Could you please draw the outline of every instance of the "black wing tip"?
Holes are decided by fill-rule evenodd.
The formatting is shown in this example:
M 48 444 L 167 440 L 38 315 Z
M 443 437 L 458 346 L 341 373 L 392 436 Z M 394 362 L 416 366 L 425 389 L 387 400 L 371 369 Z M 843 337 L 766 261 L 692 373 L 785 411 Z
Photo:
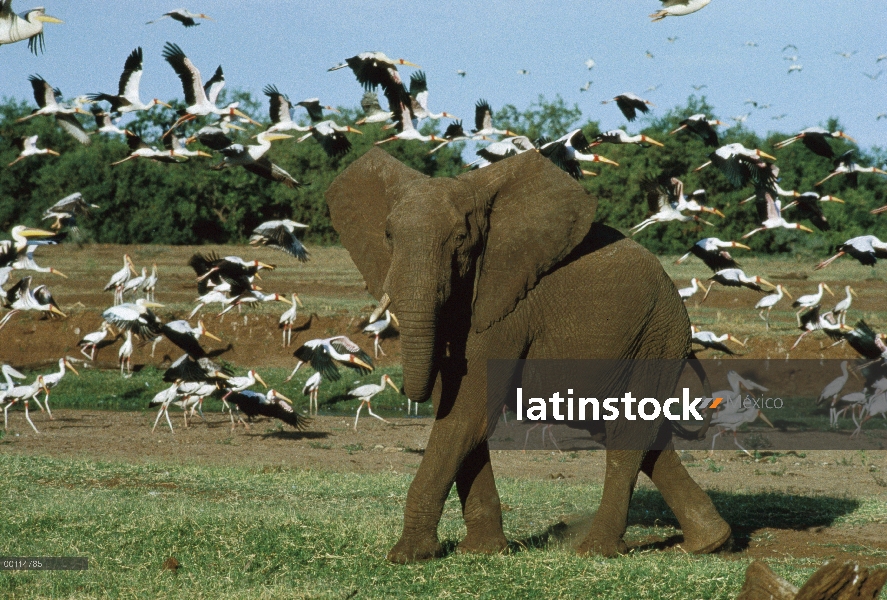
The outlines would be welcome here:
M 187 57 L 183 51 L 177 44 L 170 42 L 166 42 L 163 48 L 162 57 L 168 61 L 172 59 L 182 58 Z

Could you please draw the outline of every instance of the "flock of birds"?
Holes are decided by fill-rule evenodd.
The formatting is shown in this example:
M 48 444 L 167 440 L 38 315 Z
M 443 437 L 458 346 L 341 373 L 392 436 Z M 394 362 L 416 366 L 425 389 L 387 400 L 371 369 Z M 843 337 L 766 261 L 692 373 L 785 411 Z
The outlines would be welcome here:
M 187 148 L 195 142 L 222 157 L 215 170 L 240 166 L 257 175 L 294 188 L 304 185 L 265 156 L 274 142 L 294 137 L 286 132 L 299 131 L 298 143 L 313 138 L 329 156 L 340 157 L 351 150 L 348 134 L 360 134 L 359 125 L 383 122 L 393 135 L 377 142 L 416 141 L 436 144 L 429 153 L 458 140 L 490 141 L 470 166 L 477 169 L 526 151 L 540 152 L 576 179 L 595 174 L 583 168 L 583 163 L 619 164 L 590 150 L 601 144 L 637 144 L 647 148 L 664 146 L 657 140 L 615 129 L 589 139 L 579 128 L 554 140 L 534 139 L 494 125 L 492 107 L 482 99 L 476 103 L 474 128 L 468 133 L 452 113 L 430 111 L 427 76 L 421 71 L 413 72 L 407 88 L 397 68 L 419 66 L 378 52 L 361 52 L 328 70 L 350 69 L 365 91 L 361 104 L 365 115 L 352 125 L 341 125 L 324 114 L 336 110 L 314 97 L 294 103 L 274 85 L 266 86 L 271 126 L 255 135 L 256 144 L 235 143 L 232 132 L 260 124 L 233 103 L 219 107 L 217 103 L 226 78 L 220 65 L 208 81 L 177 44 L 166 43 L 161 54 L 181 80 L 185 107 L 162 137 L 163 149 L 153 148 L 119 124 L 122 117 L 166 103 L 156 98 L 144 103 L 140 96 L 143 50 L 138 47 L 126 58 L 116 93 L 89 93 L 64 104 L 61 92 L 38 74 L 30 77 L 37 109 L 18 121 L 48 116 L 83 145 L 97 132 L 125 136 L 131 153 L 113 165 L 141 158 L 172 164 L 211 153 Z M 253 370 L 242 379 L 213 362 L 197 341 L 203 335 L 211 337 L 200 320 L 194 328 L 185 319 L 164 323 L 155 315 L 156 267 L 139 275 L 128 255 L 105 289 L 114 291 L 114 305 L 103 313 L 102 327 L 81 340 L 81 351 L 90 361 L 106 337 L 125 338 L 119 353 L 121 373 L 128 372 L 135 339 L 156 345 L 163 337 L 186 352 L 163 376 L 170 385 L 151 402 L 160 406 L 158 421 L 172 403 L 202 416 L 202 399 L 218 392 L 229 403 L 243 414 L 271 414 L 300 429 L 306 421 L 289 407 L 289 400 L 273 390 L 262 396 L 247 389 L 261 380 Z M 751 185 L 760 225 L 742 237 L 777 228 L 813 232 L 812 227 L 785 219 L 783 209 L 823 231 L 830 227 L 821 204 L 844 202 L 830 195 L 781 189 L 774 155 L 736 143 L 722 145 L 716 128 L 724 123 L 699 113 L 682 121 L 670 134 L 691 133 L 713 148 L 708 161 L 693 172 L 714 165 L 736 189 Z M 95 208 L 75 192 L 47 210 L 44 219 L 53 219 L 51 231 L 20 225 L 12 228 L 12 241 L 0 242 L 0 302 L 10 310 L 0 321 L 0 329 L 20 310 L 40 311 L 52 318 L 65 316 L 45 285 L 33 287 L 28 276 L 4 290 L 14 269 L 63 274 L 34 262 L 34 252 L 41 244 L 56 243 L 76 232 L 76 218 Z M 189 263 L 197 275 L 199 298 L 189 320 L 208 304 L 221 304 L 221 314 L 257 302 L 281 302 L 292 305 L 280 318 L 284 345 L 290 345 L 299 297 L 264 293 L 252 282 L 268 264 L 231 257 L 195 254 Z M 845 322 L 854 291 L 847 285 L 847 296 L 831 312 L 820 312 L 825 284 L 817 292 L 795 299 L 801 338 L 817 330 L 853 347 L 868 360 L 887 358 L 882 334 L 875 334 L 863 320 L 851 329 Z M 651 216 L 632 228 L 633 235 L 667 221 L 712 223 L 701 218 L 701 213 L 722 217 L 702 189 L 685 196 L 683 182 L 673 173 L 645 180 Z M 678 262 L 695 255 L 714 271 L 710 282 L 772 292 L 755 305 L 769 330 L 771 309 L 790 292 L 759 277 L 746 275 L 727 250 L 749 246 L 712 237 L 697 241 Z M 373 360 L 344 335 L 306 343 L 295 352 L 300 361 L 292 375 L 306 362 L 316 370 L 304 390 L 313 413 L 321 380 L 340 378 L 336 363 L 369 372 Z M 812 152 L 834 160 L 834 168 L 815 187 L 841 175 L 855 183 L 860 173 L 887 173 L 879 168 L 855 163 L 853 150 L 837 155 L 829 141 L 841 138 L 854 142 L 846 133 L 813 126 L 773 146 L 777 150 L 799 141 Z M 0 44 L 28 40 L 35 53 L 42 45 L 43 23 L 61 22 L 38 8 L 15 16 L 9 0 L 0 3 Z M 282 249 L 301 261 L 309 260 L 307 251 L 295 234 L 306 226 L 286 218 L 261 224 L 249 241 Z M 817 265 L 817 270 L 846 254 L 869 266 L 887 255 L 887 244 L 871 234 L 844 241 L 837 254 Z M 4 409 L 23 401 L 28 422 L 27 402 L 48 389 L 47 376 L 39 376 L 31 386 L 13 386 L 14 370 L 4 366 L 7 381 L 0 394 Z M 615 103 L 629 123 L 650 110 L 652 103 L 630 92 L 603 101 Z M 696 12 L 711 0 L 663 0 L 663 9 L 651 15 L 654 21 Z M 693 344 L 733 354 L 725 342 L 746 345 L 734 337 L 692 327 Z M 384 300 L 370 326 L 376 357 L 380 353 L 379 334 L 396 320 Z M 8 167 L 33 155 L 58 153 L 38 146 L 37 135 L 19 138 L 20 154 Z M 372 417 L 371 397 L 394 383 L 386 376 L 377 384 L 352 390 L 367 406 Z M 191 28 L 209 16 L 180 9 L 162 15 Z M 442 136 L 420 134 L 423 120 L 452 119 Z M 689 288 L 679 290 L 684 301 L 704 289 L 703 302 L 712 289 L 694 277 Z M 206 117 L 218 119 L 182 138 L 176 133 L 184 124 Z M 78 118 L 79 113 L 95 117 L 95 129 L 88 132 Z M 303 125 L 293 112 L 303 107 L 310 122 Z M 126 295 L 140 293 L 142 297 L 126 303 Z M 386 100 L 387 111 L 380 104 L 377 88 Z M 780 198 L 793 198 L 784 207 Z

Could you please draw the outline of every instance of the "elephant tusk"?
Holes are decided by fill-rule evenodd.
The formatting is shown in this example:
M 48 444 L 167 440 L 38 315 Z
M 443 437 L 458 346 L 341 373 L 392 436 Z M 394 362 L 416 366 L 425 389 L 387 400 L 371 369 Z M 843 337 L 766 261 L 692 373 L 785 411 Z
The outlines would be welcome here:
M 381 316 L 389 307 L 391 303 L 391 299 L 386 291 L 380 301 L 378 306 L 369 318 L 369 322 L 372 323 L 378 320 Z

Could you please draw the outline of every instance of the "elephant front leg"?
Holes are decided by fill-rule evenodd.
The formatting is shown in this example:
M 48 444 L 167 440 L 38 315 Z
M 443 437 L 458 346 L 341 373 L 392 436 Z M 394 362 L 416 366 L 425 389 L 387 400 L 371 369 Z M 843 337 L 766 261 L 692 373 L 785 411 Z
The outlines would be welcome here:
M 461 501 L 467 532 L 466 536 L 457 548 L 459 552 L 494 554 L 504 551 L 508 546 L 502 527 L 501 503 L 495 484 L 490 458 L 488 442 L 484 441 L 467 456 L 456 478 L 457 490 Z
M 442 556 L 443 550 L 437 535 L 437 530 L 445 502 L 465 458 L 471 451 L 471 440 L 467 427 L 471 422 L 464 416 L 457 418 L 452 414 L 434 423 L 422 462 L 408 491 L 404 513 L 404 525 L 401 538 L 389 552 L 386 558 L 392 562 L 402 564 L 432 559 Z
M 644 451 L 606 450 L 606 472 L 603 493 L 599 508 L 593 519 L 590 532 L 576 550 L 581 554 L 593 554 L 610 557 L 627 552 L 627 546 L 623 539 L 627 526 L 627 518 L 628 508 L 644 454 Z

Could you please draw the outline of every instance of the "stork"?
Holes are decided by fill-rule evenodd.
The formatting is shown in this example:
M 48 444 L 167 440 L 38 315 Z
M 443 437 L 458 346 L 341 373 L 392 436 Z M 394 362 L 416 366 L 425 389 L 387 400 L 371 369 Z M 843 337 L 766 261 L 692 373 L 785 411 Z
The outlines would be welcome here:
M 386 374 L 381 377 L 380 384 L 366 384 L 353 389 L 348 392 L 348 395 L 359 399 L 360 403 L 356 415 L 354 425 L 354 430 L 357 431 L 357 425 L 360 413 L 365 404 L 370 415 L 386 423 L 392 424 L 382 417 L 374 413 L 371 408 L 371 401 L 374 396 L 380 393 L 384 390 L 386 385 L 390 385 L 399 395 L 400 390 L 394 383 L 390 376 Z
M 801 131 L 800 133 L 785 140 L 776 143 L 772 146 L 777 149 L 783 148 L 799 140 L 810 150 L 816 154 L 830 159 L 835 157 L 834 149 L 827 143 L 827 138 L 844 138 L 851 142 L 856 143 L 854 139 L 842 131 L 837 131 L 831 132 L 821 127 L 811 127 Z
M 719 125 L 724 126 L 724 123 L 716 119 L 708 119 L 705 114 L 695 114 L 681 121 L 679 127 L 671 131 L 670 136 L 685 129 L 695 134 L 708 146 L 717 147 L 719 143 L 717 133 L 714 127 Z
M 124 65 L 124 69 L 119 80 L 117 94 L 95 93 L 86 96 L 92 101 L 107 101 L 111 106 L 112 112 L 119 115 L 134 112 L 147 110 L 157 105 L 173 108 L 168 104 L 156 98 L 147 104 L 140 99 L 139 88 L 143 70 L 143 52 L 141 47 L 137 47 L 127 58 Z M 111 125 L 109 117 L 106 126 Z M 118 128 L 115 132 L 124 133 Z M 96 114 L 97 124 L 99 118 Z
M 700 10 L 709 4 L 712 0 L 661 0 L 663 9 L 649 15 L 653 22 L 660 21 L 669 16 L 684 16 Z
M 691 254 L 699 258 L 711 269 L 716 272 L 720 270 L 739 267 L 739 265 L 724 248 L 739 248 L 750 250 L 749 246 L 733 241 L 723 241 L 717 238 L 710 237 L 699 240 L 690 248 L 688 252 L 679 258 L 675 264 L 679 264 L 685 261 Z
M 309 253 L 295 234 L 296 229 L 305 230 L 309 226 L 288 219 L 267 221 L 262 223 L 254 229 L 249 241 L 251 245 L 262 245 L 271 247 L 285 252 L 296 258 L 301 262 L 307 262 Z
M 259 143 L 255 145 L 232 144 L 219 150 L 224 156 L 223 162 L 212 168 L 218 170 L 233 166 L 241 166 L 247 170 L 266 179 L 282 183 L 290 188 L 297 188 L 303 185 L 279 166 L 273 163 L 264 155 L 271 147 L 272 141 L 287 139 L 293 136 L 265 131 L 255 136 Z
M 869 266 L 874 266 L 879 258 L 882 259 L 887 258 L 887 243 L 883 242 L 873 235 L 865 235 L 849 239 L 838 247 L 838 253 L 828 259 L 824 260 L 817 265 L 813 270 L 818 270 L 826 267 L 839 257 L 847 254 L 854 258 L 862 264 Z
M 855 188 L 858 183 L 858 173 L 875 173 L 887 175 L 887 171 L 881 169 L 873 166 L 867 167 L 862 167 L 853 161 L 854 150 L 849 150 L 834 160 L 834 168 L 829 175 L 814 185 L 817 187 L 833 177 L 841 175 L 846 175 L 850 185 Z
M 637 116 L 637 110 L 646 114 L 649 110 L 648 106 L 654 106 L 652 102 L 645 100 L 630 92 L 626 92 L 615 97 L 609 100 L 605 100 L 600 103 L 605 104 L 611 102 L 615 102 L 622 113 L 629 122 L 634 121 Z
M 852 303 L 852 296 L 859 296 L 850 285 L 846 285 L 845 288 L 846 298 L 838 302 L 832 311 L 838 322 L 843 325 L 846 321 L 846 314 Z
M 54 420 L 51 411 L 49 403 L 50 390 L 56 386 L 66 374 L 66 369 L 69 369 L 79 376 L 79 373 L 67 358 L 62 358 L 58 360 L 59 371 L 47 375 L 43 375 L 44 388 L 45 392 L 44 404 L 50 420 Z M 40 405 L 36 395 L 33 399 Z
M 80 348 L 80 353 L 93 362 L 98 345 L 106 339 L 108 335 L 115 336 L 112 325 L 108 321 L 103 321 L 99 331 L 86 334 L 77 344 Z M 90 349 L 90 353 L 87 355 L 87 349 Z
M 165 18 L 171 18 L 183 24 L 187 28 L 197 26 L 201 23 L 196 22 L 197 19 L 213 20 L 208 15 L 201 13 L 194 13 L 182 8 L 179 8 L 166 13 L 157 19 L 148 22 L 145 24 L 153 24 Z
M 655 146 L 664 147 L 664 144 L 642 134 L 631 136 L 621 129 L 617 129 L 604 132 L 596 136 L 591 142 L 589 147 L 593 147 L 604 143 L 617 144 L 637 144 L 641 145 L 650 144 Z
M 41 115 L 51 115 L 55 117 L 57 123 L 69 134 L 82 144 L 86 145 L 90 144 L 90 138 L 80 123 L 73 115 L 77 113 L 87 115 L 91 114 L 79 106 L 64 106 L 57 101 L 62 97 L 59 88 L 54 88 L 44 79 L 38 75 L 32 75 L 28 78 L 31 84 L 35 101 L 39 107 L 26 116 L 18 119 L 16 124 Z
M 820 282 L 818 285 L 818 289 L 817 293 L 802 296 L 793 302 L 792 307 L 799 308 L 796 314 L 798 320 L 798 324 L 801 325 L 800 317 L 800 313 L 807 309 L 820 305 L 824 291 L 828 291 L 833 296 L 835 295 L 825 282 Z
M 377 359 L 380 352 L 384 357 L 385 355 L 380 346 L 379 340 L 382 333 L 383 333 L 388 329 L 393 321 L 395 325 L 399 326 L 396 316 L 386 309 L 384 318 L 381 318 L 370 323 L 365 327 L 363 328 L 363 332 L 368 334 L 374 336 L 374 355 Z
M 657 180 L 648 180 L 644 183 L 647 193 L 648 206 L 653 215 L 631 228 L 635 235 L 652 224 L 673 221 L 685 222 L 692 221 L 701 222 L 708 225 L 713 225 L 696 215 L 684 215 L 677 208 L 680 199 L 683 195 L 683 183 L 676 178 L 670 178 L 666 181 L 661 177 Z
M 36 434 L 39 432 L 32 421 L 29 415 L 29 401 L 37 395 L 42 390 L 48 394 L 44 381 L 43 376 L 39 375 L 30 385 L 15 386 L 0 392 L 0 403 L 7 402 L 4 408 L 4 430 L 6 430 L 8 425 L 7 414 L 9 408 L 17 402 L 22 401 L 24 406 L 26 419 Z
M 318 402 L 319 388 L 322 382 L 322 373 L 318 371 L 309 377 L 302 389 L 303 395 L 307 395 L 309 398 L 309 415 L 316 415 L 318 411 Z
M 708 280 L 716 282 L 728 287 L 746 287 L 753 290 L 761 292 L 766 291 L 763 286 L 767 286 L 771 289 L 775 289 L 775 285 L 758 276 L 748 276 L 740 269 L 734 268 L 719 270 Z M 703 303 L 712 288 L 710 284 L 707 294 L 703 298 Z
M 791 299 L 792 297 L 786 289 L 779 283 L 776 287 L 776 293 L 765 296 L 755 305 L 755 309 L 761 309 L 759 313 L 760 318 L 765 321 L 767 330 L 769 330 L 769 320 L 770 312 L 775 304 L 779 302 L 783 297 L 783 295 L 787 295 Z M 764 310 L 766 310 L 766 318 L 764 315 Z
M 280 317 L 278 326 L 283 330 L 282 334 L 283 340 L 283 347 L 287 347 L 291 344 L 292 330 L 297 317 L 297 306 L 303 306 L 300 300 L 296 294 L 292 293 L 291 297 L 292 301 L 291 307 L 283 313 Z
M 321 146 L 329 157 L 336 158 L 343 156 L 351 149 L 351 143 L 345 135 L 345 133 L 355 133 L 362 135 L 361 131 L 353 127 L 340 125 L 331 120 L 326 120 L 310 125 L 308 133 L 297 139 L 297 143 L 300 143 L 312 136 Z
M 745 342 L 741 341 L 728 333 L 723 334 L 719 336 L 710 331 L 701 331 L 695 326 L 691 326 L 691 343 L 700 344 L 703 348 L 717 350 L 731 355 L 735 353 L 722 342 L 731 341 L 745 347 Z
M 817 405 L 830 400 L 830 427 L 837 428 L 837 412 L 836 407 L 838 400 L 838 396 L 844 388 L 849 378 L 848 365 L 848 361 L 844 360 L 840 365 L 842 374 L 827 384 L 820 393 L 817 403 Z
M 47 154 L 54 156 L 60 155 L 57 151 L 47 148 L 37 148 L 38 135 L 20 137 L 15 140 L 16 146 L 20 149 L 20 155 L 6 166 L 9 167 L 31 156 Z
M 122 296 L 123 290 L 126 284 L 132 276 L 137 276 L 137 273 L 130 257 L 128 254 L 124 254 L 123 261 L 123 267 L 119 271 L 114 273 L 108 283 L 104 288 L 104 291 L 114 290 L 114 306 L 119 305 L 122 301 Z

